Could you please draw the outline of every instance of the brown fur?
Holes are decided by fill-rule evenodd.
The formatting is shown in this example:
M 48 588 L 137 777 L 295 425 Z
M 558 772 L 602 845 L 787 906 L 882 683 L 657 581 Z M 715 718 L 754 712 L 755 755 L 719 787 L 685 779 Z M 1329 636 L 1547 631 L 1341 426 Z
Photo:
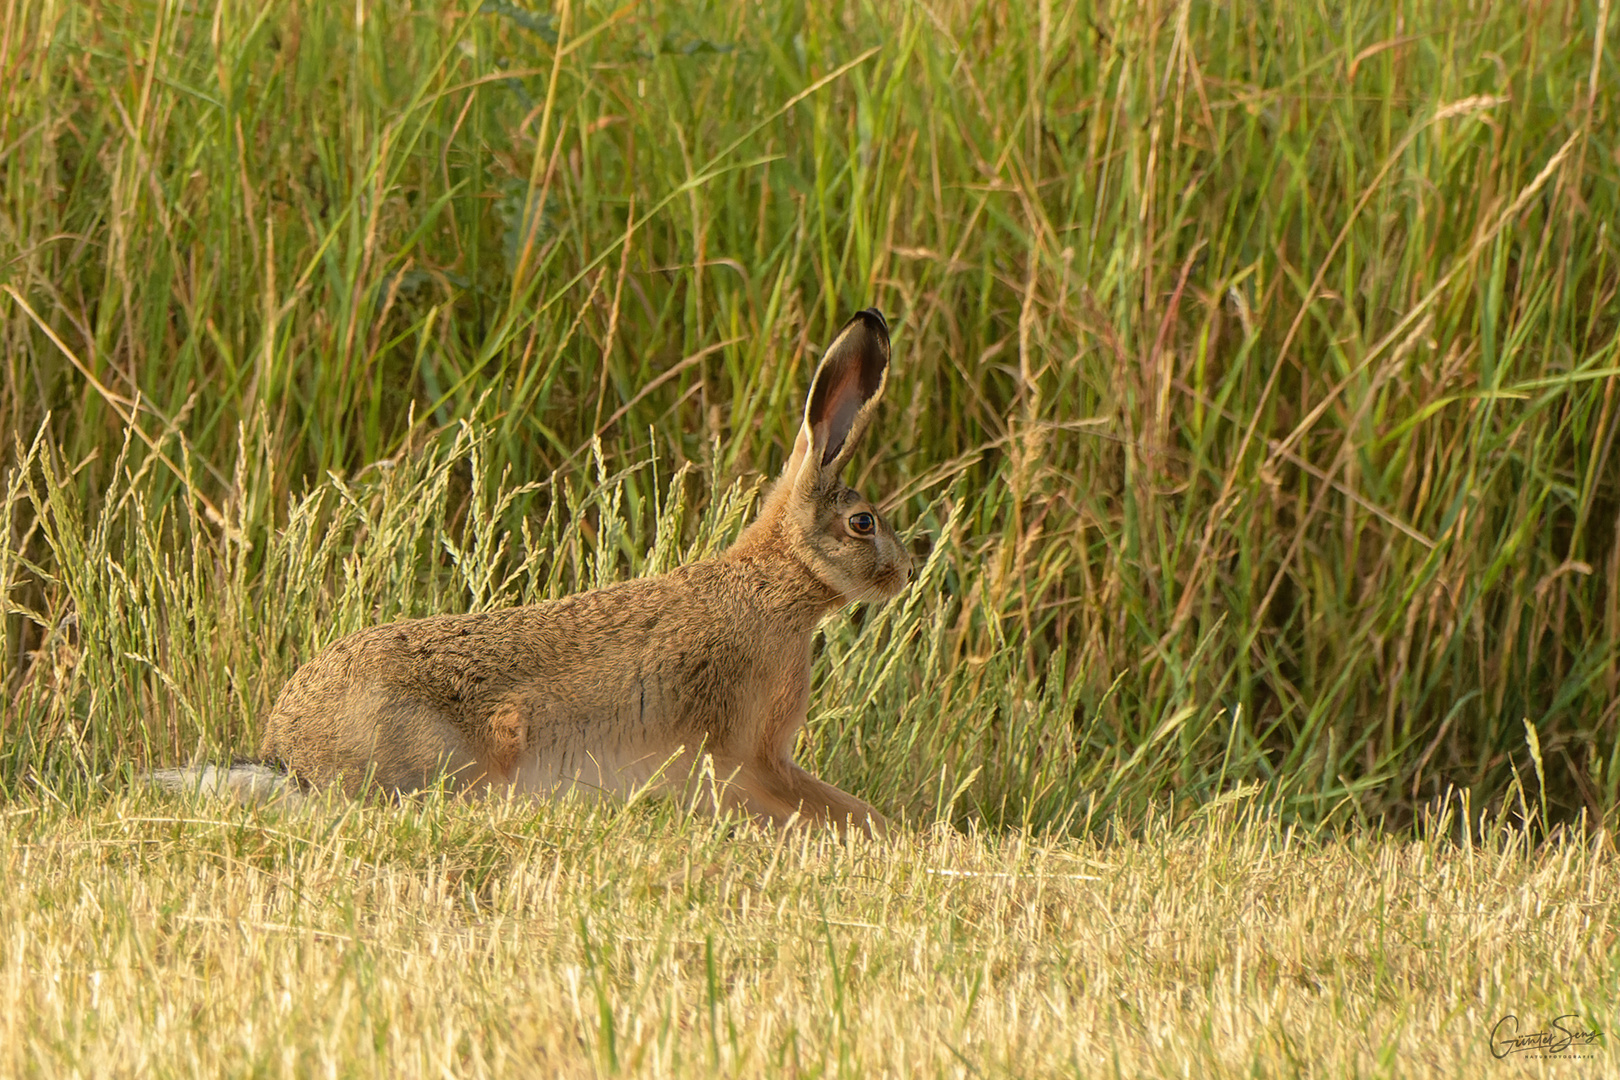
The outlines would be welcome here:
M 882 830 L 885 820 L 869 804 L 813 777 L 792 762 L 792 752 L 809 707 L 812 631 L 831 613 L 855 601 L 885 599 L 901 591 L 910 574 L 909 557 L 873 505 L 839 481 L 840 474 L 871 420 L 886 378 L 890 339 L 880 313 L 862 311 L 842 329 L 817 368 L 793 453 L 755 520 L 726 552 L 675 571 L 536 605 L 477 614 L 440 616 L 373 627 L 333 643 L 293 675 L 270 716 L 261 751 L 307 782 L 357 793 L 369 785 L 392 792 L 416 791 L 443 777 L 453 789 L 548 794 L 579 786 L 624 794 L 644 786 L 696 788 L 703 755 L 711 756 L 721 809 L 740 807 L 768 821 L 810 820 Z M 861 535 L 862 514 L 872 515 L 871 535 Z

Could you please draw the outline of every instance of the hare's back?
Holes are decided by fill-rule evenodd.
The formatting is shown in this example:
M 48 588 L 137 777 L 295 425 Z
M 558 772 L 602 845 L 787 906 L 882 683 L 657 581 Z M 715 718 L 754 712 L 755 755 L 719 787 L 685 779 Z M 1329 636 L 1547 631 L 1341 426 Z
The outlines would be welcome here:
M 689 635 L 690 600 L 678 583 L 664 578 L 648 578 L 527 606 L 403 620 L 367 628 L 330 644 L 296 673 L 288 688 L 299 682 L 392 690 L 454 709 L 457 704 L 476 707 L 482 700 L 503 697 L 512 687 L 532 685 L 538 679 L 558 679 L 581 667 L 596 667 L 629 654 L 641 655 L 659 639 Z
M 280 693 L 267 726 L 263 754 L 286 759 L 290 751 L 331 737 L 333 729 L 391 723 L 393 715 L 437 714 L 463 728 L 485 723 L 491 711 L 518 698 L 546 697 L 583 706 L 614 692 L 625 671 L 643 670 L 670 643 L 702 637 L 692 626 L 693 601 L 681 581 L 653 577 L 533 605 L 468 614 L 432 616 L 369 627 L 331 643 L 296 671 Z

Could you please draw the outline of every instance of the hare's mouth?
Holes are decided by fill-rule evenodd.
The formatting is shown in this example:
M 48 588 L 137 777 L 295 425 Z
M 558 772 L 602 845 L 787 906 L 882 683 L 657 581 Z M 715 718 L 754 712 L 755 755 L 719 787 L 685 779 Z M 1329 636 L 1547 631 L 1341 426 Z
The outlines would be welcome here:
M 899 594 L 907 584 L 910 576 L 907 567 L 900 565 L 893 565 L 878 576 L 859 599 L 871 602 L 885 601 Z

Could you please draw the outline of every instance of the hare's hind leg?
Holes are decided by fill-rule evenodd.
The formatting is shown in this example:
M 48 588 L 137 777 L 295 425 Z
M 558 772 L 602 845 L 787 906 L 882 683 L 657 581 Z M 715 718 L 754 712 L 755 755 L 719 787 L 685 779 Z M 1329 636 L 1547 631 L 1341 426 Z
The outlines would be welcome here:
M 792 821 L 832 824 L 842 832 L 853 827 L 879 838 L 887 834 L 889 824 L 877 810 L 862 800 L 816 778 L 795 764 L 729 763 L 716 759 L 716 772 L 725 784 L 728 803 L 735 798 L 735 804 L 780 826 L 786 826 Z
M 431 703 L 392 698 L 368 701 L 351 697 L 335 728 L 330 760 L 309 771 L 313 780 L 337 780 L 345 790 L 354 795 L 365 789 L 404 794 L 426 790 L 442 782 L 448 792 L 463 792 L 487 784 L 492 778 L 491 754 Z M 293 770 L 302 772 L 294 754 Z

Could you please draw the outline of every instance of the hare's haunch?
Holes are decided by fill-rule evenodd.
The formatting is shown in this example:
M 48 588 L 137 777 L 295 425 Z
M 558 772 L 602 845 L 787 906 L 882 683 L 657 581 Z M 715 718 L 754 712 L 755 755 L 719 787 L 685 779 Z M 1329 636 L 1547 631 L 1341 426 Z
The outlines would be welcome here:
M 806 719 L 810 688 L 812 631 L 825 616 L 853 602 L 890 599 L 909 580 L 910 559 L 874 506 L 839 478 L 871 421 L 886 380 L 891 343 L 880 312 L 861 311 L 842 328 L 816 369 L 794 450 L 754 521 L 725 553 L 663 574 L 527 607 L 406 621 L 374 627 L 335 642 L 300 668 L 282 691 L 269 720 L 260 752 L 309 784 L 408 792 L 444 779 L 453 789 L 548 794 L 575 787 L 623 794 L 645 786 L 693 785 L 702 755 L 711 756 L 721 808 L 740 807 L 775 823 L 806 819 L 881 831 L 884 819 L 867 803 L 809 775 L 792 761 L 793 744 Z

